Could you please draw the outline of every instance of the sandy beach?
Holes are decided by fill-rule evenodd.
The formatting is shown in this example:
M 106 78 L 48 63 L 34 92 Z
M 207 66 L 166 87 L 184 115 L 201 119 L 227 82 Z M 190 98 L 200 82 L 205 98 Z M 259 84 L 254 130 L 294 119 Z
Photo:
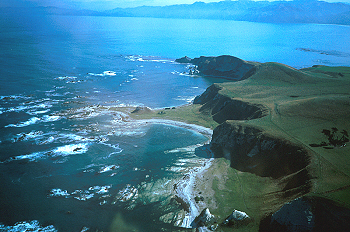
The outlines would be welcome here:
M 207 205 L 204 201 L 195 201 L 198 191 L 197 186 L 203 186 L 202 179 L 203 179 L 203 175 L 213 163 L 214 160 L 213 155 L 208 148 L 204 148 L 204 151 L 208 157 L 202 166 L 186 170 L 183 174 L 184 178 L 183 178 L 176 184 L 176 188 L 174 188 L 176 194 L 184 203 L 188 207 L 188 211 L 182 221 L 183 222 L 177 226 L 184 228 L 193 228 L 193 222 L 195 219 Z M 208 141 L 204 145 L 210 142 L 213 130 L 202 126 L 176 121 L 171 120 L 153 119 L 146 119 L 142 120 L 137 120 L 137 123 L 145 124 L 149 123 L 156 124 L 162 124 L 180 127 L 195 131 L 207 137 Z M 212 192 L 208 193 L 204 192 L 200 194 L 208 198 L 213 198 Z M 196 184 L 199 180 L 202 184 Z

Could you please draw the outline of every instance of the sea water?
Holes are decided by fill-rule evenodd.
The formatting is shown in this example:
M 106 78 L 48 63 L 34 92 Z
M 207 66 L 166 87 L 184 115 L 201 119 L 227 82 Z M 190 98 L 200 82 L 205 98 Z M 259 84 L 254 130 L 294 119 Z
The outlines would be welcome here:
M 20 231 L 26 229 L 50 231 L 125 230 L 151 231 L 172 230 L 172 226 L 159 220 L 165 212 L 164 203 L 172 193 L 166 191 L 179 179 L 195 168 L 203 166 L 207 159 L 196 154 L 196 148 L 207 142 L 209 137 L 189 127 L 166 121 L 136 121 L 117 109 L 124 106 L 147 106 L 153 108 L 175 107 L 189 103 L 212 83 L 226 81 L 212 78 L 186 75 L 189 66 L 175 63 L 173 59 L 184 56 L 197 57 L 201 55 L 234 55 L 247 60 L 281 62 L 299 68 L 316 64 L 339 65 L 350 65 L 350 51 L 347 39 L 350 31 L 348 26 L 295 24 L 285 25 L 213 20 L 195 20 L 99 17 L 2 15 L 0 22 L 0 81 L 0 231 Z

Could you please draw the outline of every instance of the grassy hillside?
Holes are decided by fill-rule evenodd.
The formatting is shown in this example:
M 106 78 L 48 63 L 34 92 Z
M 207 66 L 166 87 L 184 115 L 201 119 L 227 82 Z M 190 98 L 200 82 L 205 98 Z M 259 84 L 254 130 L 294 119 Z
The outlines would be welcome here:
M 326 130 L 338 129 L 337 138 L 340 139 L 342 130 L 350 131 L 350 67 L 334 67 L 318 66 L 299 70 L 277 63 L 265 63 L 259 65 L 257 72 L 249 78 L 243 81 L 218 84 L 221 88 L 219 94 L 237 100 L 265 106 L 268 110 L 267 116 L 250 120 L 229 120 L 230 124 L 249 126 L 259 128 L 266 133 L 291 142 L 300 146 L 309 151 L 312 156 L 308 169 L 312 176 L 312 188 L 308 195 L 327 198 L 339 203 L 343 206 L 350 208 L 350 151 L 349 142 L 345 147 L 321 146 L 322 142 L 328 143 L 327 136 L 321 131 Z M 227 160 L 220 157 L 204 176 L 198 179 L 198 191 L 202 192 L 210 189 L 214 190 L 215 202 L 208 195 L 206 200 L 212 213 L 223 219 L 235 209 L 243 211 L 254 218 L 255 222 L 249 225 L 249 230 L 254 231 L 258 230 L 260 220 L 266 215 L 277 210 L 285 203 L 296 198 L 298 194 L 287 197 L 281 193 L 284 183 L 289 177 L 274 179 L 270 177 L 263 177 L 231 168 Z M 212 119 L 211 114 L 204 114 L 200 112 L 201 105 L 189 105 L 174 109 L 163 110 L 163 113 L 155 112 L 142 115 L 134 115 L 134 117 L 142 117 L 171 119 L 193 123 L 213 128 L 219 124 Z M 237 230 L 246 231 L 246 227 Z

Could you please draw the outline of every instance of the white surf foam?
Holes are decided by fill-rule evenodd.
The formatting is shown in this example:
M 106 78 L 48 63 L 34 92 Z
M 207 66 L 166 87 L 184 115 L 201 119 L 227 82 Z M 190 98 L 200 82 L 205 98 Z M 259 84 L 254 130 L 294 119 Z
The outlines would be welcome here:
M 61 80 L 74 80 L 78 78 L 75 76 L 59 76 L 61 77 L 57 77 L 56 79 Z
M 34 232 L 58 232 L 53 225 L 45 226 L 47 227 L 42 227 L 38 221 L 36 220 L 35 220 L 27 222 L 28 221 L 18 222 L 13 226 L 7 226 L 0 224 L 0 231 L 15 232 L 31 231 Z
M 44 135 L 43 131 L 32 131 L 28 133 L 20 133 L 16 135 L 13 139 L 13 142 L 23 141 L 27 141 L 28 140 L 40 138 Z
M 61 156 L 63 157 L 71 155 L 82 154 L 87 152 L 88 150 L 89 144 L 87 143 L 81 143 L 77 144 L 71 144 L 59 147 L 56 148 L 50 151 L 39 152 L 35 152 L 30 154 L 23 155 L 12 157 L 0 163 L 5 163 L 17 160 L 22 160 L 27 159 L 30 161 L 36 161 L 40 159 L 44 159 L 50 156 L 53 157 Z
M 47 157 L 48 156 L 44 153 L 46 152 L 34 152 L 36 153 L 32 153 L 27 155 L 22 155 L 14 157 L 13 157 L 6 161 L 19 160 L 29 159 L 27 160 L 31 161 L 35 161 L 39 159 L 43 159 Z
M 58 141 L 62 143 L 79 142 L 93 142 L 98 141 L 99 143 L 108 141 L 108 138 L 104 136 L 98 136 L 84 137 L 79 135 L 73 134 L 60 134 L 57 132 L 51 132 L 45 133 L 42 131 L 32 131 L 28 133 L 20 133 L 16 135 L 12 138 L 12 142 L 29 141 L 34 141 L 38 145 L 48 144 L 53 142 Z M 116 145 L 114 149 L 119 149 Z
M 82 154 L 87 152 L 88 150 L 89 144 L 87 143 L 82 143 L 78 144 L 71 144 L 59 147 L 51 151 L 54 153 L 53 156 L 65 156 L 77 154 Z
M 178 97 L 172 99 L 179 101 L 186 101 L 188 103 L 192 102 L 194 100 L 195 96 L 177 96 Z
M 62 117 L 55 115 L 44 115 L 44 116 L 40 118 L 37 117 L 33 117 L 29 119 L 26 121 L 15 124 L 11 124 L 4 126 L 7 127 L 24 127 L 29 126 L 35 124 L 39 122 L 52 122 L 60 120 Z
M 56 189 L 52 189 L 50 192 L 49 196 L 54 197 L 63 197 L 67 198 L 71 195 L 66 191 L 68 190 L 63 190 L 58 188 Z
M 119 168 L 121 167 L 117 165 L 108 165 L 103 167 L 99 170 L 98 174 L 99 173 L 102 173 L 110 171 L 114 171 Z
M 10 124 L 4 127 L 23 127 L 35 124 L 36 123 L 41 120 L 39 119 L 41 118 L 35 117 L 33 117 L 28 120 L 27 121 L 16 124 Z
M 102 73 L 88 73 L 88 75 L 93 76 L 115 76 L 118 74 L 114 71 L 105 71 Z
M 50 111 L 49 109 L 47 110 L 33 111 L 26 112 L 29 114 L 32 115 L 44 114 Z
M 18 95 L 8 95 L 6 96 L 0 96 L 0 100 L 10 101 L 17 100 L 26 100 L 32 98 L 28 96 Z
M 60 197 L 69 198 L 73 197 L 75 199 L 82 201 L 86 201 L 90 199 L 95 197 L 97 193 L 97 195 L 102 195 L 104 196 L 99 196 L 100 200 L 102 198 L 104 199 L 110 197 L 110 195 L 104 195 L 102 194 L 107 194 L 112 186 L 113 185 L 107 185 L 103 186 L 92 186 L 90 187 L 86 190 L 81 190 L 79 189 L 74 191 L 70 193 L 66 190 L 63 190 L 59 188 L 53 189 L 50 192 L 48 196 L 51 197 Z M 105 204 L 108 201 L 104 200 L 103 199 L 102 204 L 100 201 L 100 205 Z
M 52 115 L 45 115 L 41 118 L 43 122 L 51 122 L 60 120 L 61 118 L 60 116 Z

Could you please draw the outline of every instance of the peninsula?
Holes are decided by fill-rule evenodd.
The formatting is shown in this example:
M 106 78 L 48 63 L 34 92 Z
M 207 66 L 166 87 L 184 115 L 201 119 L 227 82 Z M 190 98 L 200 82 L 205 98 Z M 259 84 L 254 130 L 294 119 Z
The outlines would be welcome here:
M 177 62 L 193 64 L 196 71 L 189 74 L 216 76 L 234 81 L 211 85 L 202 95 L 194 99 L 193 104 L 160 110 L 138 110 L 130 115 L 136 119 L 147 118 L 175 120 L 207 127 L 214 130 L 210 144 L 206 145 L 213 153 L 215 158 L 211 166 L 196 177 L 196 183 L 193 188 L 196 202 L 202 206 L 202 212 L 196 219 L 197 226 L 218 231 L 231 231 L 233 227 L 238 231 L 298 231 L 302 230 L 325 231 L 342 231 L 350 226 L 350 152 L 348 131 L 350 131 L 350 67 L 338 67 L 316 66 L 299 70 L 280 63 L 268 63 L 248 62 L 232 56 L 218 56 L 220 57 L 180 58 Z

